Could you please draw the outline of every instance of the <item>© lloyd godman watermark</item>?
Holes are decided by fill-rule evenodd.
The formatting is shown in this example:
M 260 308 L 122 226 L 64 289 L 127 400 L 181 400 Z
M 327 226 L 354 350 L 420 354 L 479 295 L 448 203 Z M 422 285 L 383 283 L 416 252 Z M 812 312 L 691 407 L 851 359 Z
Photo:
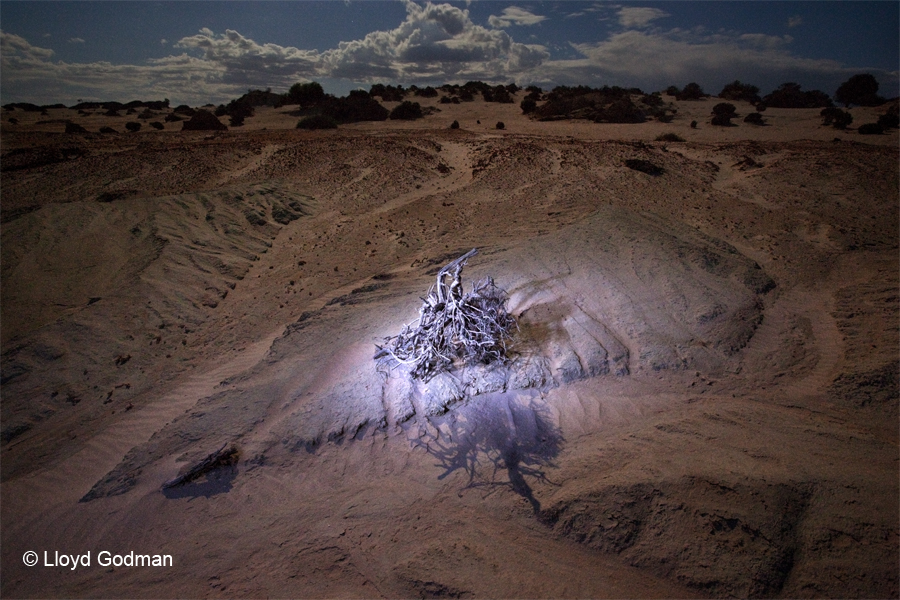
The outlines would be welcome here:
M 96 554 L 96 562 L 92 563 L 92 556 L 90 551 L 83 554 L 68 554 L 55 551 L 51 554 L 47 551 L 43 551 L 43 563 L 36 551 L 26 551 L 23 556 L 23 563 L 28 567 L 38 565 L 46 567 L 62 567 L 74 570 L 81 567 L 89 568 L 94 564 L 101 567 L 172 567 L 174 563 L 172 555 L 166 554 L 142 554 L 131 551 L 126 554 L 117 554 L 104 550 Z

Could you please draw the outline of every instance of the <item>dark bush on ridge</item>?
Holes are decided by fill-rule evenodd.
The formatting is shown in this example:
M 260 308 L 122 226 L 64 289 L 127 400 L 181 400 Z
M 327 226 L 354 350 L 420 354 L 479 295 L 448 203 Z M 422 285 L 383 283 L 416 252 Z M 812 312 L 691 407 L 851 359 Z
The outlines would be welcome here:
M 527 97 L 521 101 L 520 106 L 523 114 L 528 114 L 533 113 L 537 107 L 536 100 Z
M 336 122 L 331 118 L 323 115 L 314 115 L 303 118 L 297 123 L 296 128 L 301 129 L 313 130 L 322 129 L 336 129 L 338 126 Z
M 420 97 L 426 98 L 433 97 L 437 97 L 438 93 L 436 89 L 428 85 L 427 87 L 415 90 L 414 95 Z
M 389 117 L 392 120 L 415 120 L 423 117 L 422 109 L 420 103 L 408 101 L 404 101 L 392 110 Z
M 853 119 L 852 115 L 850 113 L 835 107 L 825 107 L 820 113 L 820 115 L 823 119 L 822 126 L 832 126 L 836 129 L 845 129 L 852 123 Z
M 801 85 L 794 83 L 783 83 L 780 87 L 762 99 L 766 106 L 778 108 L 820 108 L 834 106 L 828 95 L 818 90 L 801 91 Z
M 373 97 L 381 97 L 383 101 L 402 101 L 406 94 L 406 91 L 401 85 L 395 86 L 380 84 L 375 84 L 370 88 L 369 95 Z
M 676 92 L 675 96 L 677 100 L 699 100 L 707 96 L 703 91 L 699 84 L 692 82 L 685 86 L 682 90 Z
M 740 81 L 737 80 L 724 86 L 723 90 L 719 93 L 718 97 L 725 100 L 740 101 L 745 101 L 754 104 L 760 101 L 759 88 L 755 86 L 747 84 L 742 84 Z
M 879 84 L 873 75 L 869 74 L 858 74 L 851 77 L 845 82 L 840 85 L 836 92 L 834 97 L 837 102 L 844 104 L 846 109 L 852 104 L 860 106 L 877 106 L 883 104 L 886 100 L 878 95 Z

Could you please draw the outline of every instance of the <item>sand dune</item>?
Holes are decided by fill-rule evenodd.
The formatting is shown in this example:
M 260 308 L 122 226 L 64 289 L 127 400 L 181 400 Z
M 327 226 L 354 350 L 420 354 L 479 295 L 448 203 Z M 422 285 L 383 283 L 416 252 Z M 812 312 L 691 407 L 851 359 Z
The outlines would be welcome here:
M 766 111 L 770 127 L 690 130 L 686 122 L 702 103 L 684 103 L 674 124 L 615 125 L 528 122 L 513 106 L 474 102 L 410 123 L 357 124 L 331 132 L 295 132 L 291 115 L 263 109 L 242 130 L 213 135 L 167 131 L 115 136 L 57 134 L 26 121 L 3 126 L 2 323 L 2 593 L 7 596 L 552 597 L 816 596 L 891 597 L 898 595 L 898 180 L 896 135 L 854 136 L 818 128 L 804 111 Z M 475 246 L 480 250 L 463 271 L 467 283 L 489 275 L 506 290 L 519 325 L 510 364 L 463 368 L 422 383 L 373 361 L 374 346 L 412 320 L 439 266 Z M 172 554 L 172 568 L 25 567 L 24 551 L 104 551 Z M 239 459 L 183 486 L 162 490 L 161 484 L 228 442 L 238 446 Z M 663 130 L 685 133 L 686 143 L 652 142 Z M 653 164 L 659 174 L 642 173 L 631 160 Z M 451 116 L 464 124 L 459 131 L 444 128 Z

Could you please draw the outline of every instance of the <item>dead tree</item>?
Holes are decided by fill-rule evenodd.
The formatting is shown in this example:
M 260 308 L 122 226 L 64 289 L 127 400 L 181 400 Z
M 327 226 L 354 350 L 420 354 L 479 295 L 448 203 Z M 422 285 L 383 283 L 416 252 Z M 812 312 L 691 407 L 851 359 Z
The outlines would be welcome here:
M 464 295 L 461 274 L 466 261 L 478 252 L 474 249 L 444 266 L 438 273 L 436 281 L 423 301 L 417 320 L 405 326 L 399 335 L 386 338 L 384 346 L 377 345 L 376 360 L 392 360 L 409 367 L 412 377 L 428 380 L 435 375 L 452 367 L 456 360 L 465 364 L 488 363 L 506 360 L 509 342 L 513 331 L 517 326 L 514 318 L 506 310 L 507 294 L 496 285 L 491 277 L 476 283 L 470 293 Z

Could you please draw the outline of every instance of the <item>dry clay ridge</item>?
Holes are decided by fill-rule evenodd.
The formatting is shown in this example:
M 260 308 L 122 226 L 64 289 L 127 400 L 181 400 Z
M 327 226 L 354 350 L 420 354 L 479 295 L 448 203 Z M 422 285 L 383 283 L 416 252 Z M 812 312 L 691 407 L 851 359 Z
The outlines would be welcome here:
M 2 231 L 2 595 L 10 597 L 378 597 L 898 596 L 898 148 L 800 139 L 663 143 L 586 139 L 535 133 L 389 129 L 302 132 L 153 133 L 107 137 L 4 132 Z M 508 365 L 467 368 L 421 383 L 377 367 L 374 346 L 412 321 L 439 267 L 473 247 L 480 251 L 466 266 L 466 282 L 492 276 L 506 291 L 519 328 Z M 21 556 L 27 551 L 171 554 L 170 568 L 25 567 Z M 208 457 L 209 469 L 195 477 L 190 470 Z

